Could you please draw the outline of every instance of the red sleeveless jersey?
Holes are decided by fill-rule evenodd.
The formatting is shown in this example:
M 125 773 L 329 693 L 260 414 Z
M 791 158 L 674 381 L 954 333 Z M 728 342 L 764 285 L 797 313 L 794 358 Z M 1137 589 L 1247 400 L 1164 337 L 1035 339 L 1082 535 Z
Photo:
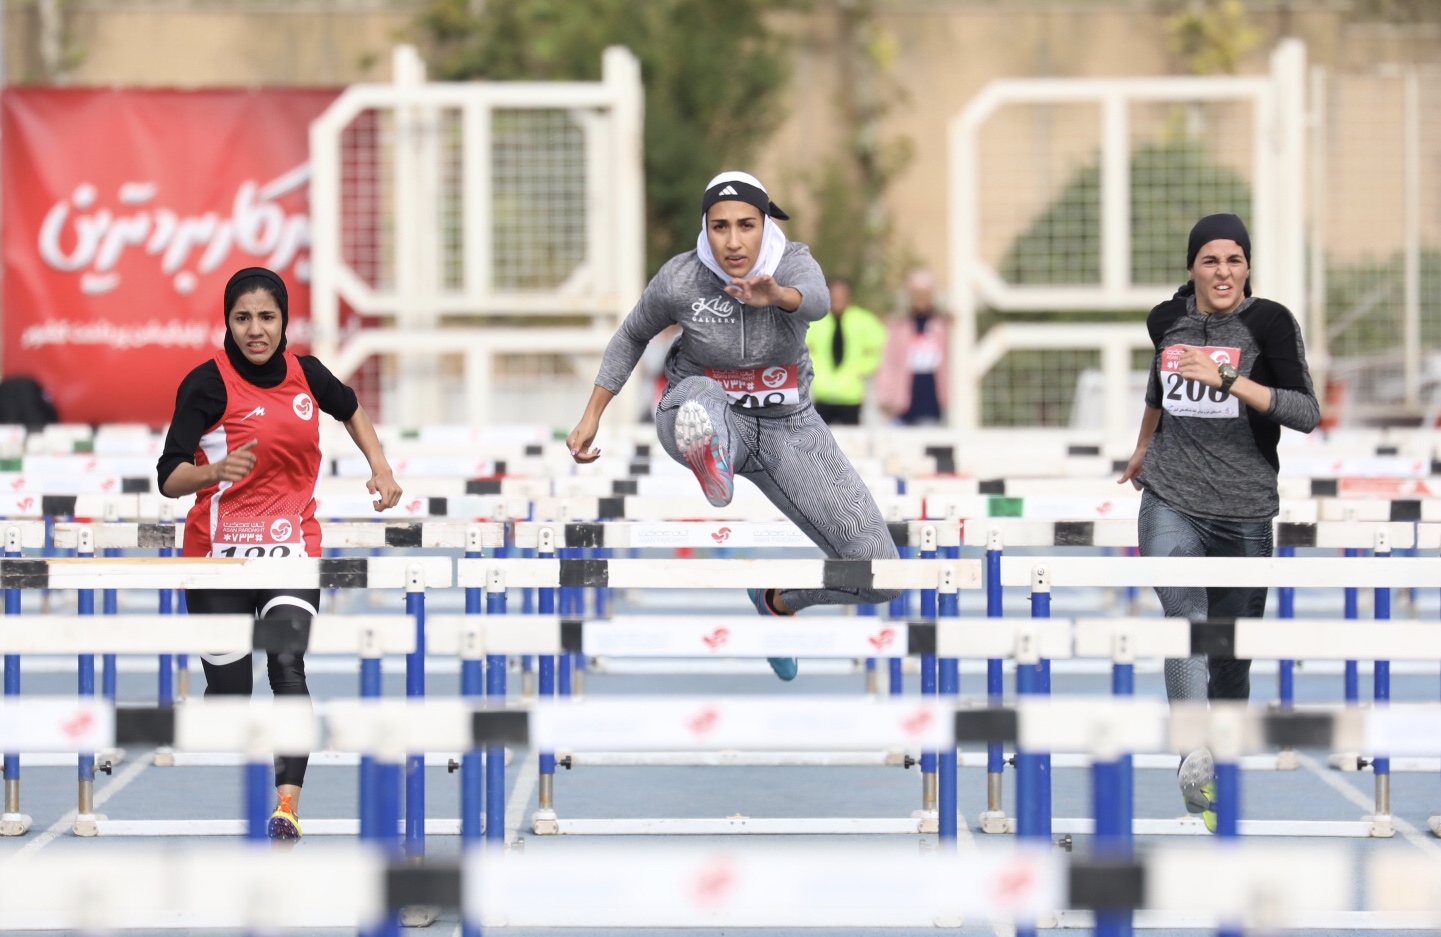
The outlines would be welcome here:
M 204 433 L 194 456 L 197 467 L 220 462 L 227 453 L 254 439 L 256 462 L 250 474 L 236 482 L 223 481 L 200 490 L 186 520 L 183 555 L 189 557 L 220 555 L 244 557 L 298 555 L 302 542 L 306 556 L 320 556 L 320 527 L 315 518 L 315 492 L 320 472 L 319 411 L 298 358 L 285 351 L 286 378 L 273 388 L 261 388 L 240 377 L 222 350 L 214 358 L 225 386 L 227 399 L 224 416 Z

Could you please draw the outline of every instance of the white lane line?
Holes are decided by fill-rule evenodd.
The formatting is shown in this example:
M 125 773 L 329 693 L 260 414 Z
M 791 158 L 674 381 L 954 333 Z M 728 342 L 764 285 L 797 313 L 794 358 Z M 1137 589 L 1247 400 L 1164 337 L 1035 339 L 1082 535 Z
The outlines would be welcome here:
M 119 774 L 95 794 L 93 805 L 96 811 L 127 786 L 153 763 L 153 753 L 147 753 L 133 761 Z M 26 855 L 42 849 L 61 835 L 71 830 L 78 815 L 78 811 L 72 809 L 34 839 L 22 847 L 11 857 L 10 861 L 17 860 Z
M 1304 766 L 1326 784 L 1350 802 L 1369 813 L 1375 810 L 1374 800 L 1368 797 L 1343 780 L 1327 767 L 1320 765 L 1315 759 L 1304 753 L 1298 753 L 1298 763 Z M 1408 841 L 1418 848 L 1435 856 L 1441 856 L 1441 845 L 1437 844 L 1431 836 L 1422 834 L 1411 824 L 1393 814 L 1392 822 L 1397 831 Z
M 538 784 L 538 750 L 532 749 L 520 767 L 516 781 L 506 805 L 505 828 L 505 843 L 510 844 L 517 840 L 519 828 L 531 796 Z

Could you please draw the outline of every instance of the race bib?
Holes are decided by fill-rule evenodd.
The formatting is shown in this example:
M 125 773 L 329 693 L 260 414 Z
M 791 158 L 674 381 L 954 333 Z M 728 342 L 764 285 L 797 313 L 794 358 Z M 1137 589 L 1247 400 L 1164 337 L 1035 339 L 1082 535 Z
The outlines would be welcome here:
M 1239 417 L 1239 405 L 1236 398 L 1218 388 L 1208 387 L 1200 382 L 1183 378 L 1179 371 L 1178 361 L 1187 348 L 1196 346 L 1174 345 L 1163 349 L 1160 364 L 1160 376 L 1162 387 L 1162 403 L 1165 411 L 1174 415 L 1214 419 Z M 1220 364 L 1229 364 L 1239 369 L 1241 360 L 1240 350 L 1236 348 L 1205 346 L 1198 349 Z
M 747 369 L 705 369 L 706 375 L 719 383 L 732 404 L 749 409 L 799 404 L 798 364 L 790 364 Z
M 908 351 L 907 362 L 910 371 L 914 373 L 933 373 L 938 370 L 943 358 L 943 350 L 940 343 L 935 337 L 928 334 L 921 334 L 915 336 L 912 340 Z
M 307 555 L 302 529 L 301 519 L 297 516 L 280 516 L 276 517 L 222 517 L 218 521 L 210 555 L 214 557 L 243 558 L 276 557 L 303 557 Z

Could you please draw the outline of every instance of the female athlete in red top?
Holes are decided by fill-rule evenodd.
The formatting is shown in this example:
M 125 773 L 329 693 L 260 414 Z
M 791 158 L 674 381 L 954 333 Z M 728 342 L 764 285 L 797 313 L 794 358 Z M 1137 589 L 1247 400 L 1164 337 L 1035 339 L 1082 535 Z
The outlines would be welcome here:
M 287 353 L 288 295 L 282 278 L 266 268 L 251 267 L 236 272 L 225 287 L 224 306 L 227 327 L 223 350 L 191 371 L 181 383 L 165 447 L 157 467 L 160 491 L 168 497 L 198 496 L 187 517 L 183 554 L 188 557 L 320 556 L 320 528 L 316 520 L 314 495 L 321 468 L 319 413 L 341 420 L 371 466 L 369 485 L 377 512 L 397 505 L 401 494 L 373 426 L 352 392 L 315 358 Z M 319 589 L 302 590 L 191 590 L 187 592 L 188 612 L 307 620 L 317 612 Z M 277 807 L 269 822 L 272 839 L 295 840 L 301 836 L 296 807 L 308 760 L 305 756 L 276 758 Z M 207 681 L 206 695 L 250 695 L 252 688 L 250 652 L 225 655 L 201 655 Z M 308 695 L 303 655 L 269 653 L 266 664 L 274 695 Z

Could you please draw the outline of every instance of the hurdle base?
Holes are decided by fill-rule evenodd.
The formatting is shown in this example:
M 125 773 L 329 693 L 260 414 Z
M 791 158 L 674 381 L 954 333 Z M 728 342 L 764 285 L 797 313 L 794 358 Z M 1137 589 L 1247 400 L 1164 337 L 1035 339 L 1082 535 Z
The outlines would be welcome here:
M 1430 816 L 1427 821 L 1427 825 L 1431 832 L 1436 836 L 1441 837 L 1441 816 Z
M 555 820 L 556 830 L 554 835 L 726 835 L 731 834 L 774 835 L 849 835 L 920 834 L 920 820 L 913 818 L 760 818 L 733 816 L 721 818 L 560 819 Z
M 440 911 L 439 907 L 429 906 L 405 906 L 400 909 L 399 916 L 400 926 L 410 928 L 428 927 L 438 919 Z
M 1367 817 L 1360 820 L 1350 821 L 1239 820 L 1238 833 L 1242 836 L 1273 837 L 1342 838 L 1387 838 L 1395 834 L 1390 817 Z M 1132 823 L 1133 836 L 1162 835 L 1212 837 L 1199 815 L 1189 815 L 1175 818 L 1137 818 Z M 1095 824 L 1092 818 L 1057 818 L 1052 821 L 1052 833 L 1066 835 L 1094 835 Z
M 550 809 L 539 809 L 532 815 L 532 832 L 538 835 L 557 835 L 561 832 L 555 811 Z
M 107 819 L 104 815 L 91 813 L 77 815 L 72 827 L 72 834 L 78 837 L 94 837 L 98 835 L 98 823 Z
M 152 765 L 156 767 L 171 767 L 175 765 L 175 753 L 172 748 L 164 747 L 156 748 L 153 754 Z
M 982 833 L 993 834 L 1007 834 L 1015 832 L 1015 819 L 1009 817 L 1002 811 L 984 811 L 979 816 L 979 828 Z
M 920 833 L 939 833 L 939 816 L 938 811 L 932 810 L 918 810 L 911 813 L 912 818 L 918 821 L 918 828 Z
M 1368 815 L 1362 819 L 1371 824 L 1371 838 L 1392 838 L 1397 833 L 1393 817 L 1388 814 L 1383 815 Z
M 1357 772 L 1362 770 L 1361 760 L 1363 756 L 1358 752 L 1337 752 L 1328 756 L 1327 763 L 1330 768 L 1345 772 Z
M 934 926 L 939 929 L 958 929 L 964 927 L 964 918 L 957 916 L 943 916 L 935 918 Z
M 103 837 L 149 837 L 212 836 L 243 837 L 247 831 L 246 820 L 111 820 L 101 817 L 96 820 L 96 835 Z M 359 836 L 359 819 L 306 819 L 303 824 L 305 836 Z M 426 836 L 460 836 L 462 822 L 458 819 L 427 819 L 425 823 Z M 397 833 L 404 834 L 404 822 L 397 826 Z
M 13 837 L 25 835 L 31 828 L 33 821 L 30 816 L 17 813 L 0 814 L 0 836 Z
M 1283 749 L 1276 754 L 1276 770 L 1281 771 L 1291 771 L 1298 770 L 1299 766 L 1299 760 L 1296 752 L 1291 749 Z

